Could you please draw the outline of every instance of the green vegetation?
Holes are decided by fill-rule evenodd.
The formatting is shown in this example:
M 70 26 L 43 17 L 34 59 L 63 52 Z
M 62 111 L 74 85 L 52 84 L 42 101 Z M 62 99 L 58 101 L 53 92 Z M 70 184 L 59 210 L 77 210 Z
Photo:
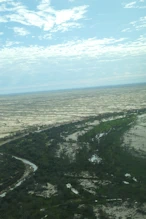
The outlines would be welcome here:
M 129 148 L 124 146 L 122 137 L 125 131 L 129 129 L 129 128 L 135 121 L 136 117 L 132 115 L 125 118 L 104 122 L 99 125 L 95 127 L 87 133 L 79 137 L 79 140 L 82 144 L 84 141 L 90 143 L 90 151 L 82 149 L 78 155 L 78 161 L 82 159 L 82 152 L 84 155 L 84 160 L 88 160 L 94 150 L 94 154 L 98 153 L 98 156 L 102 158 L 102 162 L 99 164 L 89 164 L 90 172 L 94 173 L 103 180 L 108 180 L 112 182 L 106 186 L 98 185 L 98 191 L 99 196 L 103 197 L 114 198 L 121 198 L 126 201 L 128 198 L 132 200 L 136 200 L 142 202 L 146 202 L 146 190 L 145 186 L 146 182 L 145 170 L 146 166 L 146 159 L 140 157 L 136 157 L 132 155 L 132 153 Z M 99 133 L 106 133 L 99 141 L 96 137 Z M 126 177 L 125 174 L 130 172 L 131 177 Z M 127 184 L 123 184 L 126 180 Z
M 0 191 L 4 190 L 5 189 L 9 186 L 10 186 L 14 183 L 19 179 L 20 179 L 24 172 L 24 170 L 25 168 L 23 163 L 15 159 L 8 155 L 4 154 L 5 155 L 0 155 Z
M 78 138 L 77 142 L 79 149 L 76 155 L 76 159 L 72 161 L 70 159 L 64 152 L 61 157 L 57 157 L 56 153 L 59 148 L 59 144 L 67 143 L 64 137 L 78 130 L 81 130 L 81 128 L 76 129 L 78 125 L 83 125 L 89 121 L 93 121 L 97 118 L 101 120 L 105 117 L 102 116 L 87 118 L 83 121 L 68 124 L 52 128 L 39 133 L 31 133 L 23 138 L 15 140 L 4 145 L 0 149 L 0 153 L 10 154 L 27 159 L 34 163 L 38 166 L 38 170 L 19 187 L 8 193 L 6 197 L 0 200 L 0 214 L 2 219 L 14 219 L 18 218 L 23 219 L 44 218 L 59 219 L 63 218 L 69 219 L 73 219 L 75 214 L 80 216 L 80 218 L 96 218 L 94 214 L 93 208 L 95 204 L 95 200 L 98 200 L 98 204 L 105 204 L 110 199 L 116 199 L 129 200 L 129 202 L 137 201 L 142 203 L 146 201 L 146 178 L 145 173 L 146 163 L 146 159 L 133 156 L 129 148 L 124 146 L 122 136 L 136 121 L 136 116 L 128 112 L 126 117 L 105 122 L 101 122 L 98 126 L 95 126 L 90 130 Z M 88 177 L 81 174 L 85 171 L 89 173 L 91 179 L 97 179 L 95 193 L 91 194 L 82 187 L 79 182 L 79 179 L 88 179 Z M 44 190 L 43 186 L 49 183 L 56 185 L 57 191 L 55 195 L 48 198 L 36 196 Z M 75 194 L 65 186 L 69 182 L 80 194 Z M 101 162 L 91 162 L 90 159 L 93 155 L 96 155 L 102 159 Z M 100 218 L 108 218 L 108 215 L 100 210 Z M 129 173 L 129 178 L 124 174 Z M 16 166 L 21 170 L 24 168 Z M 7 170 L 8 166 L 3 167 Z M 109 114 L 104 116 L 108 118 Z M 103 136 L 99 137 L 102 132 Z M 29 194 L 31 190 L 33 193 Z M 106 180 L 107 184 L 104 183 Z

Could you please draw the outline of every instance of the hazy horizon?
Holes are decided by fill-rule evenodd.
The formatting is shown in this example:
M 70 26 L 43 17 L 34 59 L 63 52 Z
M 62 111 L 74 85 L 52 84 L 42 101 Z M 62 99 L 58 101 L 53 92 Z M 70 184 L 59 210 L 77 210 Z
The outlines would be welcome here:
M 141 86 L 146 85 L 146 82 L 143 82 L 139 83 L 131 83 L 123 84 L 125 83 L 121 84 L 115 84 L 107 85 L 95 86 L 89 87 L 91 86 L 85 87 L 80 87 L 59 89 L 49 90 L 41 90 L 35 91 L 37 90 L 28 91 L 20 92 L 4 93 L 0 93 L 0 96 L 7 95 L 5 96 L 18 95 L 23 95 L 23 94 L 25 95 L 41 93 L 62 92 L 72 91 L 79 90 L 97 89 L 111 88 L 122 87 L 126 87 L 130 86 L 128 87 L 135 86 Z

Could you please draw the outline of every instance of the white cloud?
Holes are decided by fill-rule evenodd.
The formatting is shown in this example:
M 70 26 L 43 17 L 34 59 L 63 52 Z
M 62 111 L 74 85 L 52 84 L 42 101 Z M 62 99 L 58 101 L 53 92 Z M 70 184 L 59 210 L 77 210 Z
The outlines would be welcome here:
M 85 13 L 86 13 L 87 7 L 88 6 L 78 6 L 80 7 L 75 7 L 72 9 L 60 10 L 62 11 L 56 11 L 56 17 L 55 22 L 56 24 L 60 24 L 71 20 L 74 21 L 75 21 L 79 20 L 83 18 Z
M 3 17 L 0 16 L 0 23 L 6 23 L 7 21 L 7 19 Z
M 3 12 L 15 12 L 19 9 L 24 8 L 26 7 L 19 2 L 15 2 L 11 0 L 8 1 L 5 1 L 3 5 L 2 3 L 0 6 L 0 11 Z
M 136 1 L 131 2 L 129 3 L 124 5 L 124 8 L 131 8 L 135 7 L 136 3 Z
M 14 27 L 13 30 L 16 34 L 21 36 L 25 36 L 29 34 L 30 34 L 26 29 L 18 27 Z
M 5 4 L 0 7 L 0 10 L 5 12 L 5 15 L 2 17 L 0 17 L 0 22 L 17 22 L 17 23 L 29 26 L 34 26 L 42 29 L 45 31 L 53 30 L 54 28 L 54 32 L 59 31 L 66 31 L 71 29 L 72 28 L 76 28 L 80 27 L 78 21 L 84 18 L 87 11 L 88 6 L 86 5 L 71 8 L 71 9 L 56 10 L 52 8 L 50 4 L 50 0 L 42 0 L 38 6 L 36 11 L 32 10 L 30 10 L 23 5 L 19 2 L 17 2 L 9 1 L 9 5 L 5 0 Z
M 134 29 L 138 31 L 142 29 L 145 29 L 146 27 L 146 16 L 142 17 L 140 17 L 138 21 L 136 21 L 130 22 L 130 25 L 132 25 Z
M 53 28 L 51 32 L 59 32 L 57 31 L 65 32 L 71 30 L 73 28 L 80 28 L 83 26 L 79 23 L 75 22 L 66 22 L 68 23 L 63 23 L 60 25 Z
M 3 32 L 0 32 L 0 36 L 4 34 Z
M 48 40 L 52 39 L 52 34 L 50 33 L 48 34 L 44 34 L 42 37 L 40 34 L 39 38 L 38 36 L 39 40 L 43 40 L 44 39 Z
M 139 31 L 144 30 L 146 27 L 146 16 L 142 17 L 141 16 L 138 20 L 130 22 L 127 26 L 129 26 L 121 31 L 122 32 L 126 32 Z
M 131 29 L 130 28 L 126 28 L 121 31 L 122 32 L 131 32 Z
M 6 11 L 6 8 L 4 4 L 2 5 L 0 5 L 0 12 Z
M 0 0 L 0 4 L 1 3 L 7 2 L 5 3 L 10 2 L 13 0 Z
M 8 41 L 10 40 L 6 41 L 5 46 L 6 47 L 11 47 L 15 45 L 19 45 L 21 43 L 19 42 L 15 41 L 17 42 L 13 41 Z
M 99 39 L 93 38 L 86 40 L 70 41 L 66 43 L 62 44 L 52 45 L 47 47 L 35 46 L 24 47 L 24 46 L 20 47 L 20 46 L 8 48 L 6 47 L 2 48 L 0 54 L 0 66 L 2 65 L 7 66 L 10 59 L 14 66 L 17 63 L 36 63 L 36 66 L 43 61 L 50 59 L 62 59 L 67 60 L 68 58 L 72 58 L 77 60 L 80 59 L 91 58 L 100 59 L 104 58 L 105 59 L 112 59 L 117 58 L 122 59 L 125 57 L 130 57 L 146 55 L 146 37 L 142 35 L 135 41 L 131 42 L 126 40 L 122 38 L 118 39 L 110 38 Z
M 41 3 L 36 7 L 40 10 L 46 10 L 46 8 L 50 7 L 51 2 L 49 1 L 51 0 L 41 0 Z
M 136 1 L 134 1 L 126 4 L 122 4 L 124 5 L 124 8 L 129 9 L 134 8 L 137 9 L 135 8 L 140 9 L 145 9 L 146 7 L 145 5 L 140 5 L 142 4 L 139 5 L 138 3 L 144 3 L 144 0 L 142 0 L 138 2 Z

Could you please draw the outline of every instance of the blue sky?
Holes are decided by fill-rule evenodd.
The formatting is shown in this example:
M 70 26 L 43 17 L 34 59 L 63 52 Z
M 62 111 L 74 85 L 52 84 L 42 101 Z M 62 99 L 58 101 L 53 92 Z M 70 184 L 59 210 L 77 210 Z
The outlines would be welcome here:
M 139 0 L 135 1 L 125 0 L 101 0 L 28 0 L 0 0 L 0 93 L 11 93 L 60 89 L 109 85 L 146 82 L 146 0 Z

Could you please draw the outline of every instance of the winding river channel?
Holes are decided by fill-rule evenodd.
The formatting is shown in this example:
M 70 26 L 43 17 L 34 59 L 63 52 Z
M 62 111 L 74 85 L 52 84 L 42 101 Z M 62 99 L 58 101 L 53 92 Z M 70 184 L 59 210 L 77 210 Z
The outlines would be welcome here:
M 23 162 L 26 168 L 25 167 L 25 171 L 22 177 L 14 184 L 10 186 L 6 189 L 0 192 L 0 197 L 2 198 L 6 196 L 8 192 L 13 190 L 19 186 L 28 178 L 31 173 L 35 172 L 38 168 L 35 164 L 23 158 L 18 157 L 14 156 L 11 156 L 14 158 L 21 161 L 22 162 Z M 1 155 L 3 155 L 2 153 Z

